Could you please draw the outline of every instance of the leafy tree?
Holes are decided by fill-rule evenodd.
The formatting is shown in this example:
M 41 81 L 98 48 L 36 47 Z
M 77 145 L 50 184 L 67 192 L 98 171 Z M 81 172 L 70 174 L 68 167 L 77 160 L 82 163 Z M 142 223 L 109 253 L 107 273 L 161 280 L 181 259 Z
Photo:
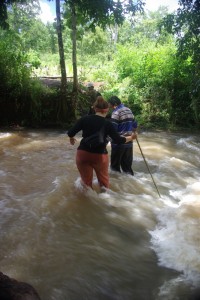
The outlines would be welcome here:
M 184 58 L 191 57 L 196 61 L 200 62 L 200 50 L 199 46 L 200 42 L 200 4 L 199 0 L 179 0 L 180 7 L 178 9 L 174 14 L 170 14 L 164 18 L 163 22 L 161 23 L 161 27 L 163 26 L 171 33 L 175 35 L 178 43 L 178 48 L 179 52 Z
M 58 117 L 60 121 L 64 121 L 67 117 L 70 118 L 69 110 L 67 110 L 67 104 L 70 103 L 70 102 L 67 103 L 67 79 L 65 62 L 64 53 L 63 41 L 62 32 L 61 16 L 60 5 L 60 0 L 56 0 L 56 24 L 58 40 L 58 44 L 60 60 L 61 74 L 61 94 L 58 112 Z M 68 112 L 68 116 L 67 114 Z
M 46 26 L 46 27 L 48 31 L 48 35 L 50 39 L 50 45 L 51 53 L 53 54 L 57 53 L 58 49 L 57 45 L 57 41 L 56 28 L 55 29 L 56 25 L 55 27 L 54 24 L 48 22 Z
M 95 30 L 95 27 L 98 26 L 105 28 L 109 25 L 114 23 L 119 24 L 123 24 L 124 20 L 125 20 L 126 16 L 131 14 L 133 16 L 138 11 L 142 11 L 143 5 L 144 5 L 143 1 L 139 0 L 135 1 L 131 0 L 119 1 L 109 0 L 95 0 L 97 1 L 89 0 L 66 0 L 65 2 L 71 6 L 73 3 L 76 7 L 78 18 L 80 24 L 84 25 L 88 22 L 89 27 Z
M 107 25 L 116 23 L 117 24 L 122 24 L 125 19 L 126 14 L 130 14 L 134 15 L 136 11 L 141 10 L 143 5 L 142 1 L 138 0 L 136 2 L 132 0 L 126 0 L 122 2 L 118 1 L 102 0 L 92 1 L 94 0 L 87 0 L 83 1 L 79 0 L 65 0 L 69 20 L 69 26 L 72 30 L 72 40 L 73 48 L 72 52 L 73 68 L 74 81 L 73 86 L 74 98 L 74 102 L 77 102 L 78 83 L 77 72 L 77 56 L 76 41 L 77 25 L 83 25 L 88 24 L 89 28 L 95 30 L 95 26 L 99 26 L 105 29 Z
M 178 47 L 178 55 L 187 61 L 187 59 L 191 60 L 191 63 L 189 72 L 192 74 L 190 84 L 190 88 L 188 92 L 191 99 L 191 108 L 193 109 L 197 124 L 200 124 L 200 103 L 199 99 L 200 95 L 200 83 L 199 79 L 200 75 L 200 20 L 200 0 L 179 0 L 179 4 L 180 6 L 177 11 L 173 14 L 169 14 L 161 23 L 161 28 L 163 27 L 176 36 L 177 43 Z
M 149 122 L 160 123 L 161 126 L 172 124 L 177 125 L 194 124 L 194 120 L 190 104 L 191 102 L 188 86 L 190 82 L 191 76 L 190 72 L 191 68 L 191 61 L 186 61 L 176 56 L 175 38 L 165 32 L 159 32 L 158 25 L 162 17 L 168 13 L 163 9 L 163 15 L 159 12 L 149 15 L 138 16 L 139 21 L 134 24 L 128 21 L 119 29 L 117 51 L 113 56 L 114 60 L 114 68 L 112 72 L 113 76 L 111 80 L 112 84 L 116 73 L 118 74 L 117 83 L 115 92 L 135 110 L 140 111 L 139 107 L 142 108 L 143 121 L 147 124 Z
M 4 29 L 8 29 L 9 28 L 9 24 L 7 20 L 8 18 L 8 7 L 9 7 L 13 4 L 19 4 L 23 5 L 24 4 L 29 5 L 30 8 L 32 6 L 31 12 L 36 7 L 38 7 L 38 0 L 1 0 L 0 3 L 0 27 Z
M 64 15 L 61 10 L 58 29 L 58 23 L 44 25 L 37 17 L 38 8 L 31 10 L 32 0 L 26 5 L 14 0 L 11 6 L 9 5 L 7 22 L 10 26 L 10 31 L 0 30 L 0 121 L 6 114 L 8 122 L 15 119 L 28 120 L 41 124 L 42 120 L 49 120 L 71 123 L 75 117 L 77 85 L 78 75 L 85 80 L 105 81 L 106 85 L 101 91 L 105 98 L 117 93 L 121 99 L 131 107 L 139 119 L 141 124 L 155 124 L 164 126 L 179 125 L 188 127 L 199 123 L 200 117 L 200 91 L 198 49 L 196 43 L 198 35 L 188 40 L 194 43 L 183 42 L 182 38 L 187 36 L 190 24 L 182 23 L 177 18 L 173 26 L 169 25 L 159 32 L 158 24 L 164 24 L 162 19 L 171 20 L 166 9 L 161 7 L 157 12 L 149 12 L 142 15 L 138 13 L 131 17 L 127 13 L 125 18 L 123 5 L 129 2 L 125 1 L 119 5 L 114 1 L 92 1 L 88 0 L 64 1 L 57 4 L 67 2 Z M 58 39 L 57 28 L 62 36 L 62 63 L 72 61 L 74 74 L 74 86 L 72 94 L 72 86 L 68 83 L 65 87 L 58 90 L 56 100 L 54 94 L 48 96 L 36 81 L 30 81 L 32 66 L 36 67 L 41 63 L 48 65 L 45 57 L 53 62 L 58 60 Z M 85 104 L 84 95 L 78 94 L 78 104 Z M 106 15 L 106 9 L 113 3 L 113 10 Z M 180 34 L 174 29 L 178 26 L 182 26 Z M 121 16 L 118 24 L 116 20 L 116 16 Z M 180 41 L 185 48 L 181 52 Z M 185 7 L 189 5 L 188 1 L 184 1 Z M 61 68 L 62 72 L 66 76 L 66 70 Z M 122 14 L 120 15 L 120 7 L 123 7 Z M 165 30 L 171 28 L 170 34 Z M 105 7 L 99 8 L 102 3 Z M 80 68 L 85 71 L 80 73 Z M 172 16 L 178 16 L 178 12 Z
M 48 32 L 48 27 L 43 24 L 40 20 L 36 19 L 36 16 L 32 14 L 30 16 L 29 14 L 26 6 L 22 6 L 18 4 L 13 4 L 12 6 L 12 10 L 9 11 L 8 16 L 10 30 L 12 30 L 19 34 L 19 36 L 23 42 L 23 45 L 24 51 L 29 51 L 29 49 L 34 49 L 35 51 L 42 52 L 51 51 L 51 49 L 50 36 Z
M 19 117 L 23 109 L 22 108 L 27 105 L 27 100 L 26 95 L 29 88 L 29 80 L 31 69 L 27 65 L 28 62 L 27 55 L 22 51 L 21 42 L 17 35 L 10 31 L 8 32 L 0 30 L 0 37 L 1 35 L 0 44 L 0 75 L 1 79 L 0 86 L 0 94 L 1 118 L 0 116 L 1 121 L 13 121 L 18 122 L 17 116 Z M 9 119 L 4 120 L 5 116 Z M 21 97 L 23 93 L 25 97 Z
M 79 56 L 84 65 L 84 61 L 91 69 L 91 67 L 96 66 L 97 68 L 102 65 L 106 61 L 110 58 L 108 56 L 110 52 L 110 36 L 108 31 L 103 31 L 100 27 L 96 27 L 95 34 L 89 30 L 85 31 L 81 38 L 79 42 L 79 49 L 82 51 L 78 51 Z

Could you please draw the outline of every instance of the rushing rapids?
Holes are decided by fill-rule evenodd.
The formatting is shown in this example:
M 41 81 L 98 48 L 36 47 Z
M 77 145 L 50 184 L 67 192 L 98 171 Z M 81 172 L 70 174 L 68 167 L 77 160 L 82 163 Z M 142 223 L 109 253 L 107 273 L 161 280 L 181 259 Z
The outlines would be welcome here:
M 94 180 L 94 190 L 82 191 L 78 172 L 75 163 L 75 154 L 77 145 L 71 146 L 64 131 L 30 131 L 0 132 L 0 241 L 1 245 L 0 258 L 0 271 L 9 276 L 18 280 L 27 282 L 35 287 L 42 300 L 80 300 L 84 299 L 95 300 L 105 299 L 126 300 L 177 300 L 199 299 L 200 275 L 200 239 L 199 235 L 200 221 L 200 136 L 194 135 L 144 132 L 140 134 L 138 139 L 160 194 L 160 199 L 136 142 L 134 146 L 134 155 L 133 168 L 135 173 L 134 177 L 110 172 L 111 189 L 104 193 L 96 193 L 96 180 Z

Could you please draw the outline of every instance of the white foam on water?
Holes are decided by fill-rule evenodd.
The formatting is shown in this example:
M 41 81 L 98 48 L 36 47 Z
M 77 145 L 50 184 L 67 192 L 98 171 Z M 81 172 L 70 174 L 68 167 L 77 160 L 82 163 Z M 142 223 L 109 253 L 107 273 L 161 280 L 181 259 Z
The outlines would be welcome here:
M 61 179 L 58 177 L 57 176 L 53 182 L 52 182 L 55 187 L 55 189 L 58 189 L 61 185 Z
M 161 171 L 168 176 L 169 174 L 169 172 L 174 174 L 181 175 L 180 177 L 184 178 L 185 180 L 185 173 L 181 173 L 183 172 L 187 172 L 187 170 L 189 170 L 195 172 L 197 168 L 194 164 L 191 163 L 186 160 L 175 157 L 166 157 L 159 165 L 159 169 L 160 173 Z
M 186 190 L 170 192 L 179 200 L 178 206 L 167 206 L 160 211 L 157 216 L 158 218 L 158 224 L 154 230 L 150 231 L 152 247 L 155 251 L 158 257 L 160 265 L 177 270 L 183 273 L 185 280 L 189 280 L 193 282 L 193 284 L 200 284 L 200 237 L 199 233 L 200 223 L 200 181 L 187 185 Z
M 2 170 L 0 170 L 0 176 L 6 176 L 6 172 Z
M 198 291 L 195 291 L 198 293 L 193 293 L 193 289 L 194 291 L 195 289 L 194 285 L 191 289 L 190 284 L 192 283 L 183 275 L 181 275 L 176 278 L 170 279 L 172 280 L 165 281 L 161 287 L 159 288 L 159 292 L 155 299 L 156 300 L 169 300 L 180 299 L 182 298 L 177 298 L 177 291 L 179 290 L 183 290 L 183 295 L 184 293 L 184 289 L 185 291 L 189 290 L 191 292 L 189 293 L 194 295 L 195 296 L 188 299 L 194 300 L 198 300 L 200 299 L 199 297 L 200 295 Z M 186 299 L 185 297 L 182 299 Z
M 12 156 L 20 149 L 20 166 L 29 167 L 28 171 L 33 178 L 33 183 L 35 187 L 35 170 L 40 176 L 41 182 L 38 186 L 38 190 L 32 187 L 32 181 L 29 182 L 30 190 L 26 189 L 24 184 L 17 176 L 13 177 L 15 185 L 8 180 L 3 187 L 3 176 L 0 185 L 4 191 L 5 201 L 0 203 L 0 211 L 6 223 L 13 214 L 18 222 L 16 227 L 9 229 L 5 222 L 6 238 L 10 234 L 10 245 L 14 245 L 12 253 L 16 253 L 10 263 L 6 258 L 2 264 L 9 272 L 14 272 L 13 265 L 17 271 L 23 270 L 23 261 L 27 262 L 31 263 L 31 257 L 37 257 L 40 249 L 42 254 L 47 241 L 50 247 L 44 255 L 48 260 L 48 254 L 55 249 L 56 243 L 51 244 L 51 238 L 58 239 L 58 261 L 62 252 L 66 253 L 65 237 L 71 231 L 76 233 L 77 224 L 88 225 L 87 218 L 100 216 L 99 224 L 96 224 L 98 230 L 105 217 L 108 227 L 111 231 L 108 235 L 108 240 L 112 239 L 113 227 L 117 230 L 119 237 L 124 237 L 123 243 L 128 240 L 136 228 L 141 235 L 150 231 L 152 246 L 158 257 L 160 265 L 182 272 L 177 277 L 165 282 L 161 281 L 159 298 L 155 294 L 155 300 L 175 300 L 183 285 L 187 285 L 187 280 L 196 285 L 200 284 L 199 239 L 199 206 L 200 192 L 198 164 L 196 159 L 189 161 L 184 148 L 176 150 L 166 147 L 168 143 L 158 137 L 164 146 L 157 145 L 152 147 L 142 146 L 150 168 L 162 197 L 159 198 L 153 182 L 140 154 L 134 160 L 139 171 L 136 171 L 134 177 L 122 174 L 117 174 L 110 172 L 111 189 L 105 189 L 102 193 L 95 178 L 93 182 L 94 189 L 84 189 L 74 162 L 74 147 L 70 146 L 65 147 L 64 141 L 38 136 L 41 139 L 33 141 L 23 138 L 23 144 L 14 144 L 10 149 Z M 45 242 L 43 247 L 33 247 L 33 252 L 29 244 L 32 231 L 38 242 Z M 66 274 L 65 266 L 63 263 L 63 270 L 57 267 L 57 258 L 52 254 L 48 265 L 55 264 L 55 268 Z M 137 252 L 145 251 L 153 253 L 149 246 L 149 236 L 147 236 L 144 247 L 139 247 Z M 22 248 L 20 231 L 25 233 L 27 243 Z M 33 162 L 38 167 L 32 169 L 33 164 L 28 163 L 32 158 L 33 151 Z M 95 231 L 95 221 L 91 221 L 91 231 Z M 168 276 L 162 275 L 167 271 L 161 269 L 161 277 L 168 278 Z M 19 233 L 19 246 L 15 247 L 14 241 L 18 239 Z M 130 252 L 134 252 L 135 245 L 130 244 Z M 191 155 L 197 156 L 196 150 L 192 148 Z M 65 288 L 60 293 L 60 297 L 65 296 Z M 116 239 L 115 243 L 118 248 L 120 240 Z M 146 260 L 137 262 L 141 264 L 146 264 Z M 12 212 L 10 207 L 15 207 L 16 211 Z M 25 191 L 22 195 L 20 184 Z M 48 162 L 44 161 L 44 157 L 48 156 Z M 176 272 L 168 272 L 172 275 L 176 276 Z M 43 156 L 35 155 L 36 151 Z M 23 253 L 24 261 L 20 258 Z M 190 139 L 187 143 L 194 143 Z M 35 246 L 35 241 L 30 244 Z M 46 171 L 42 172 L 42 166 Z M 75 241 L 73 235 L 71 241 Z M 60 154 L 61 160 L 57 158 Z M 56 156 L 56 163 L 53 163 Z M 107 230 L 102 234 L 106 235 Z M 60 152 L 56 152 L 59 147 Z M 4 222 L 1 217 L 0 222 Z M 34 231 L 34 226 L 38 229 Z
M 80 177 L 78 177 L 74 183 L 75 188 L 78 188 L 76 189 L 82 192 L 86 190 L 84 188 Z
M 180 168 L 192 168 L 193 166 L 194 165 L 184 160 L 174 157 L 170 157 L 169 159 L 170 165 L 171 167 Z
M 182 138 L 177 141 L 177 144 L 182 146 L 190 150 L 192 150 L 198 152 L 199 152 L 199 143 L 194 141 L 194 137 L 190 137 L 186 138 Z
M 0 139 L 3 138 L 1 139 L 9 137 L 13 134 L 9 133 L 0 133 Z

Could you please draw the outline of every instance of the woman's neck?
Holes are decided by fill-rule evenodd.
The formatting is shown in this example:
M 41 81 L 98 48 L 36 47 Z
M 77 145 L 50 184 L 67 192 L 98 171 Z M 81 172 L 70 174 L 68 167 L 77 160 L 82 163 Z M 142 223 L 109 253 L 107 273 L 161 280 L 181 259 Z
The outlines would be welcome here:
M 107 113 L 97 112 L 95 114 L 102 117 L 105 117 Z

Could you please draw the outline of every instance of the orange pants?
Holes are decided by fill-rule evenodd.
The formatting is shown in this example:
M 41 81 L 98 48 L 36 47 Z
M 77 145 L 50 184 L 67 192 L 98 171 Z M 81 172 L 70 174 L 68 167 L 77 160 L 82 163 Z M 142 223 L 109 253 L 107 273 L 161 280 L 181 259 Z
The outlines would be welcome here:
M 81 178 L 84 184 L 92 188 L 93 174 L 93 169 L 95 172 L 100 186 L 103 186 L 107 188 L 109 187 L 109 174 L 108 176 L 109 159 L 108 154 L 104 154 L 92 153 L 82 150 L 77 150 L 76 159 L 77 168 L 78 168 Z

